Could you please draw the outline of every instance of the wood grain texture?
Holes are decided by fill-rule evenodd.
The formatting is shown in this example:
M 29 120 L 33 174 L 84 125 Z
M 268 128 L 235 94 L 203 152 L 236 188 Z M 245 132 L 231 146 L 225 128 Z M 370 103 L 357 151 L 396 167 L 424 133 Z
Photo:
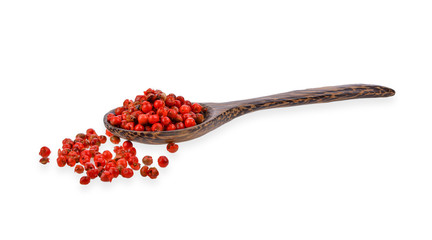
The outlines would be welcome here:
M 114 112 L 114 108 L 104 116 L 104 123 L 107 129 L 115 135 L 133 141 L 150 144 L 165 144 L 169 142 L 178 142 L 187 141 L 201 136 L 209 132 L 239 116 L 259 110 L 308 104 L 321 103 L 362 98 L 368 98 L 389 97 L 395 95 L 395 90 L 383 86 L 362 84 L 355 84 L 351 85 L 346 85 L 327 87 L 300 90 L 283 93 L 262 97 L 244 100 L 220 103 L 201 103 L 207 110 L 204 122 L 196 126 L 179 130 L 155 132 L 127 130 L 112 126 L 107 120 L 107 115 Z

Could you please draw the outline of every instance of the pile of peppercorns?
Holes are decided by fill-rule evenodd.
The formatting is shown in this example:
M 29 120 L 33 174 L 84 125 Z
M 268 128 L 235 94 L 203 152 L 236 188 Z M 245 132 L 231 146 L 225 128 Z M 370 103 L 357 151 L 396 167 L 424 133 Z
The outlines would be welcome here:
M 107 115 L 107 119 L 111 125 L 129 130 L 142 131 L 168 131 L 186 128 L 194 126 L 203 122 L 206 109 L 196 102 L 192 104 L 189 100 L 185 100 L 183 96 L 177 96 L 172 93 L 167 95 L 160 90 L 155 90 L 151 89 L 146 90 L 143 95 L 137 95 L 134 101 L 126 99 L 121 107 L 116 108 L 114 112 Z
M 98 135 L 94 129 L 89 128 L 85 133 L 78 133 L 73 140 L 69 138 L 65 138 L 62 142 L 62 148 L 58 150 L 57 166 L 62 167 L 67 166 L 74 167 L 75 172 L 79 174 L 86 172 L 86 175 L 81 177 L 80 183 L 86 185 L 93 179 L 98 177 L 105 182 L 110 182 L 120 175 L 125 178 L 130 178 L 134 175 L 134 171 L 140 171 L 141 176 L 156 179 L 160 173 L 156 167 L 151 167 L 154 159 L 150 156 L 144 156 L 142 160 L 143 166 L 141 167 L 136 151 L 131 141 L 124 141 L 120 146 L 114 146 L 113 153 L 108 150 L 99 153 L 99 147 L 107 141 L 107 135 L 111 142 L 116 145 L 120 143 L 120 138 L 106 130 L 106 135 Z M 177 96 L 174 94 L 167 95 L 160 90 L 149 89 L 144 91 L 144 95 L 137 95 L 134 101 L 126 99 L 123 103 L 123 106 L 115 109 L 115 114 L 111 113 L 107 115 L 107 120 L 114 126 L 129 130 L 142 131 L 167 131 L 191 127 L 203 122 L 206 110 L 198 103 L 193 104 L 181 96 Z M 46 164 L 49 162 L 50 148 L 43 146 L 40 151 L 41 158 L 39 163 Z M 158 161 L 159 167 L 164 168 L 168 166 L 170 160 L 165 156 L 159 156 Z M 178 145 L 174 143 L 168 143 L 167 150 L 171 153 L 175 153 L 178 149 Z
M 134 171 L 140 171 L 141 176 L 153 179 L 158 178 L 159 172 L 156 167 L 151 167 L 154 159 L 150 156 L 143 157 L 142 162 L 145 165 L 142 167 L 136 154 L 136 150 L 133 146 L 132 142 L 128 141 L 124 141 L 122 145 L 114 147 L 113 151 L 115 156 L 108 150 L 99 153 L 99 147 L 107 141 L 107 137 L 103 135 L 99 135 L 91 128 L 84 133 L 77 134 L 74 140 L 66 137 L 62 142 L 62 148 L 58 150 L 57 166 L 62 167 L 67 166 L 74 167 L 75 172 L 79 174 L 86 172 L 86 175 L 81 177 L 80 184 L 87 185 L 93 179 L 98 177 L 105 182 L 110 182 L 120 175 L 125 178 L 130 178 L 134 175 Z M 41 156 L 40 163 L 45 164 L 49 162 L 49 156 L 51 152 L 49 148 L 45 146 L 41 148 L 40 153 Z M 169 162 L 167 156 L 160 156 L 158 159 L 158 165 L 162 168 L 167 167 Z M 167 144 L 167 150 L 172 153 L 178 151 L 178 145 L 174 143 Z M 110 139 L 112 143 L 119 144 L 120 140 L 118 137 L 114 136 L 106 129 L 106 135 L 111 137 Z

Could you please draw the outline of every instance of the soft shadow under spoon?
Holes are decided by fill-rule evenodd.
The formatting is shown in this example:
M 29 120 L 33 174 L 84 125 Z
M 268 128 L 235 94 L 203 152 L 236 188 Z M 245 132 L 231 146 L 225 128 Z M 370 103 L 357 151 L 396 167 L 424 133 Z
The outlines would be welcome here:
M 119 137 L 138 142 L 150 144 L 165 144 L 169 142 L 179 142 L 186 141 L 197 138 L 211 131 L 237 117 L 254 111 L 273 108 L 284 107 L 316 103 L 322 103 L 361 98 L 373 98 L 394 96 L 395 90 L 383 86 L 362 84 L 354 84 L 350 85 L 345 85 L 317 88 L 294 91 L 256 98 L 251 99 L 219 103 L 199 103 L 207 109 L 204 122 L 193 127 L 170 131 L 161 131 L 157 132 L 147 131 L 139 131 L 127 130 L 113 126 L 107 120 L 108 113 L 114 113 L 114 109 L 107 113 L 103 119 L 105 126 L 110 132 Z

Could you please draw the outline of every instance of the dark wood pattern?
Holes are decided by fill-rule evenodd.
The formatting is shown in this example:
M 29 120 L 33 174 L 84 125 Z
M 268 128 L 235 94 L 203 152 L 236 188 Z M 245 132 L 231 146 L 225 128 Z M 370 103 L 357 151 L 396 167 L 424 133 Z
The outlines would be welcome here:
M 237 117 L 254 111 L 280 107 L 286 107 L 306 104 L 321 103 L 362 98 L 373 98 L 394 96 L 395 90 L 383 86 L 359 84 L 353 85 L 346 85 L 300 90 L 283 93 L 262 97 L 244 100 L 221 103 L 200 103 L 208 109 L 204 122 L 193 127 L 179 130 L 156 132 L 126 130 L 112 126 L 107 120 L 108 113 L 114 113 L 113 109 L 104 116 L 104 123 L 107 129 L 115 135 L 133 141 L 150 144 L 164 144 L 170 142 L 181 142 L 197 138 L 211 131 Z

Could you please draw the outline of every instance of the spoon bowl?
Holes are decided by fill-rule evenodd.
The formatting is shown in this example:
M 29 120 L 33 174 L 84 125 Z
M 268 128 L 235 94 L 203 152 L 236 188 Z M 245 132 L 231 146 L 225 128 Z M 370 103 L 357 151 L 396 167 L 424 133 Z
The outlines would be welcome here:
M 203 122 L 192 127 L 169 131 L 140 131 L 128 130 L 113 126 L 107 121 L 107 115 L 116 111 L 114 109 L 105 114 L 103 121 L 106 128 L 116 136 L 129 140 L 142 143 L 153 144 L 165 144 L 171 142 L 181 142 L 191 140 L 199 137 L 213 130 L 235 118 L 242 115 L 259 110 L 317 103 L 322 103 L 361 98 L 368 98 L 387 97 L 395 95 L 395 91 L 390 88 L 376 85 L 360 84 L 354 84 L 350 85 L 344 85 L 300 90 L 283 93 L 262 97 L 244 100 L 219 103 L 200 103 L 206 110 L 204 122 Z

